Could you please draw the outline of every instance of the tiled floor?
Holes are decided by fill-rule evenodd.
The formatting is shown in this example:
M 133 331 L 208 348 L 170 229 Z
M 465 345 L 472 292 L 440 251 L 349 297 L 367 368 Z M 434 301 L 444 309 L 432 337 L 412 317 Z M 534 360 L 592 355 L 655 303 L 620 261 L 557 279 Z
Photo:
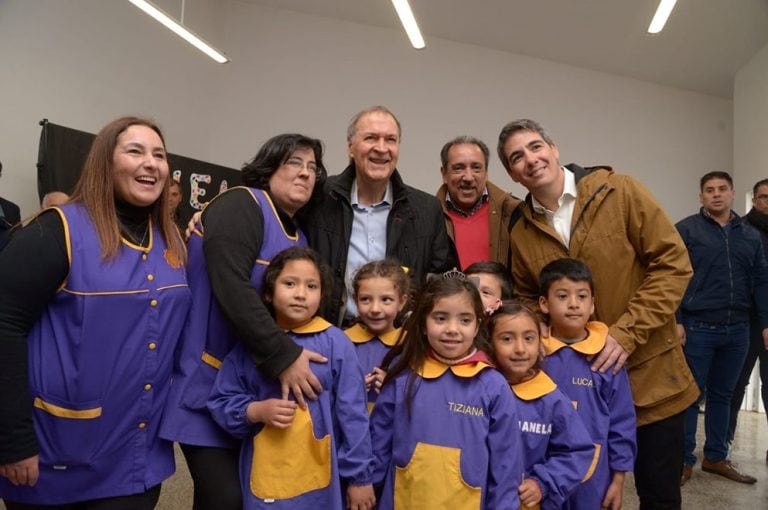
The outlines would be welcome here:
M 765 415 L 741 411 L 737 436 L 733 446 L 732 459 L 742 471 L 756 477 L 759 481 L 754 485 L 745 485 L 736 483 L 715 475 L 702 472 L 698 465 L 694 470 L 693 477 L 682 489 L 684 510 L 722 510 L 736 508 L 751 510 L 768 510 L 768 465 L 766 461 L 766 451 L 768 447 L 768 428 Z M 177 473 L 164 484 L 157 510 L 185 510 L 191 508 L 192 496 L 191 481 L 183 458 L 177 448 Z M 635 493 L 633 480 L 631 474 L 627 478 L 624 503 L 625 510 L 633 510 L 638 508 L 638 502 Z M 699 426 L 699 444 L 703 444 L 703 416 L 701 416 Z M 0 508 L 6 509 L 0 502 Z

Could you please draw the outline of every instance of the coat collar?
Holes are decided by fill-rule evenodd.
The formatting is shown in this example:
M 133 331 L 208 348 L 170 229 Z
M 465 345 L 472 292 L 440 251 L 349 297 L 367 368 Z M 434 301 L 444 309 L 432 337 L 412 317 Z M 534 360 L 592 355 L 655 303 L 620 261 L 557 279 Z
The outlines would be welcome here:
M 717 221 L 712 218 L 708 211 L 705 210 L 704 207 L 700 207 L 699 214 L 706 220 L 716 225 L 721 226 Z M 731 210 L 731 217 L 729 223 L 733 226 L 740 225 L 743 221 L 742 217 L 737 214 L 734 210 Z
M 520 199 L 502 189 L 489 180 L 486 180 L 486 188 L 488 199 L 492 208 L 500 205 L 505 206 L 505 198 L 511 198 L 514 200 L 512 209 L 519 203 Z M 446 210 L 446 201 L 448 193 L 446 184 L 441 184 L 435 194 L 444 211 Z
M 603 170 L 608 172 L 606 176 L 613 173 L 612 167 L 604 165 L 589 167 L 582 167 L 573 163 L 563 165 L 574 174 L 579 196 L 577 205 L 577 209 L 581 209 L 584 204 L 584 200 L 588 199 L 605 183 L 605 179 L 588 180 L 581 182 L 583 178 L 594 174 L 598 171 Z M 533 211 L 532 196 L 530 192 L 525 196 L 525 201 L 530 211 Z
M 352 185 L 356 178 L 356 175 L 354 163 L 350 163 L 341 173 L 328 179 L 327 189 L 329 193 L 337 195 L 345 200 L 346 202 L 351 203 L 351 191 Z M 396 168 L 390 177 L 390 182 L 392 186 L 393 203 L 404 197 L 407 193 L 408 189 L 404 183 L 397 169 Z

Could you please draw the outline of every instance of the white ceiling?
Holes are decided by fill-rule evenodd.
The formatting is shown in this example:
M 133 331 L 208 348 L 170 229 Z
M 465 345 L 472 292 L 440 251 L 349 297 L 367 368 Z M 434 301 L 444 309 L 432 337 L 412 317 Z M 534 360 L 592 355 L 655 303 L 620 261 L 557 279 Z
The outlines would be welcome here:
M 768 0 L 679 0 L 663 32 L 657 35 L 647 35 L 646 30 L 659 0 L 409 0 L 426 41 L 428 52 L 430 36 L 539 58 L 728 98 L 733 97 L 733 82 L 736 72 L 768 42 Z M 249 3 L 375 26 L 402 30 L 390 0 L 240 0 Z

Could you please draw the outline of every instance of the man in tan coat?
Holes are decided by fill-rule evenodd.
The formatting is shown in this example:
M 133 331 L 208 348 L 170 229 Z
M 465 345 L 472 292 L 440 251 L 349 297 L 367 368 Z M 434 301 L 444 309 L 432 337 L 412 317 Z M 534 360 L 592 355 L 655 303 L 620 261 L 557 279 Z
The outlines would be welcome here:
M 496 261 L 509 267 L 509 224 L 513 211 L 520 204 L 519 200 L 488 181 L 488 165 L 490 153 L 486 144 L 477 138 L 466 136 L 460 136 L 446 143 L 441 150 L 441 173 L 443 182 L 436 195 L 444 210 L 446 227 L 449 235 L 456 245 L 462 270 L 474 262 L 490 260 Z
M 560 166 L 558 148 L 537 122 L 524 119 L 506 124 L 499 137 L 498 153 L 510 176 L 529 190 L 520 217 L 511 230 L 512 268 L 516 289 L 521 298 L 533 303 L 538 294 L 538 276 L 540 269 L 550 261 L 564 257 L 578 258 L 591 266 L 595 279 L 595 317 L 610 326 L 605 349 L 593 361 L 592 370 L 616 370 L 626 364 L 631 382 L 638 423 L 637 433 L 638 455 L 635 465 L 635 481 L 642 509 L 679 509 L 681 504 L 679 484 L 683 459 L 684 411 L 697 397 L 699 392 L 686 363 L 676 331 L 674 315 L 692 273 L 686 248 L 671 221 L 645 187 L 629 176 L 614 173 L 610 167 L 581 168 L 575 165 Z

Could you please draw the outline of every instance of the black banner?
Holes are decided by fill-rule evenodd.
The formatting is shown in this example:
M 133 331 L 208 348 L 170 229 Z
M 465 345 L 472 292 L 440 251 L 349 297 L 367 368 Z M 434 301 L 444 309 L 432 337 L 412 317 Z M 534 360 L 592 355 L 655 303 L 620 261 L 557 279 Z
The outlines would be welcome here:
M 37 168 L 38 172 L 38 192 L 40 200 L 47 193 L 53 191 L 62 191 L 70 194 L 78 180 L 82 168 L 95 136 L 94 134 L 54 124 L 45 119 L 39 122 L 42 127 L 40 138 Z M 169 153 L 168 158 L 171 177 L 181 184 L 183 199 L 179 207 L 179 217 L 184 225 L 194 212 L 202 209 L 204 203 L 210 200 L 223 190 L 240 184 L 240 171 L 175 154 Z

